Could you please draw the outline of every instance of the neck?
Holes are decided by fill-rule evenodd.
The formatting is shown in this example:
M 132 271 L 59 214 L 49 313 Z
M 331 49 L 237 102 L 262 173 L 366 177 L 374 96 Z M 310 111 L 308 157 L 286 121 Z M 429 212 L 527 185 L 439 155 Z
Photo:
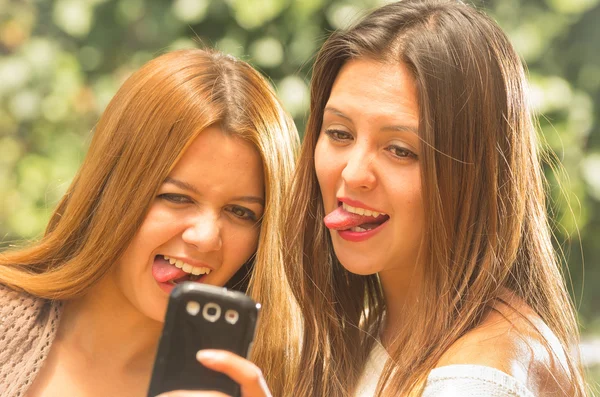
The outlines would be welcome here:
M 119 370 L 150 372 L 158 341 L 162 327 L 162 323 L 157 322 L 140 313 L 122 293 L 110 276 L 105 277 L 83 297 L 66 302 L 57 334 L 57 340 L 66 348 L 71 349 L 86 362 L 104 366 Z
M 412 308 L 417 299 L 418 294 L 420 290 L 420 276 L 417 272 L 416 267 L 412 269 L 402 268 L 397 268 L 380 272 L 379 277 L 381 283 L 386 304 L 386 316 L 382 331 L 380 336 L 383 344 L 386 348 L 392 348 L 394 342 L 404 326 Z

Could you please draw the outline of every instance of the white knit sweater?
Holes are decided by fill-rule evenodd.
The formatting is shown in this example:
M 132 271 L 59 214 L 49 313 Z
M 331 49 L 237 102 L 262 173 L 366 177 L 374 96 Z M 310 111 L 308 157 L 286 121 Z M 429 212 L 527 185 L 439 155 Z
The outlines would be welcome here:
M 477 365 L 450 365 L 431 370 L 422 397 L 534 397 L 533 393 L 528 390 L 524 384 L 515 378 L 494 368 Z M 364 370 L 361 376 L 355 397 L 374 397 L 378 381 L 389 355 L 378 342 L 371 352 Z

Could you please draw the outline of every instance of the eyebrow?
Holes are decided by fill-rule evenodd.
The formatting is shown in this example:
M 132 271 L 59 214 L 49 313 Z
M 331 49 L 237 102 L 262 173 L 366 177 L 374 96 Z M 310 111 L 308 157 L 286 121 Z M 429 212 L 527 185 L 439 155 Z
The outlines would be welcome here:
M 408 125 L 394 125 L 392 126 L 386 126 L 381 128 L 381 130 L 386 131 L 391 131 L 410 132 L 414 133 L 418 135 L 418 128 Z M 351 122 L 354 122 L 351 118 L 339 110 L 333 107 L 327 106 L 323 111 L 332 113 L 337 116 L 345 119 Z
M 200 195 L 200 193 L 196 187 L 188 183 L 171 177 L 167 177 L 163 183 L 168 183 L 176 186 L 180 188 L 191 192 L 197 195 Z M 260 205 L 264 207 L 265 206 L 264 199 L 260 197 L 256 196 L 238 196 L 231 199 L 233 201 L 240 201 L 248 203 L 255 203 Z

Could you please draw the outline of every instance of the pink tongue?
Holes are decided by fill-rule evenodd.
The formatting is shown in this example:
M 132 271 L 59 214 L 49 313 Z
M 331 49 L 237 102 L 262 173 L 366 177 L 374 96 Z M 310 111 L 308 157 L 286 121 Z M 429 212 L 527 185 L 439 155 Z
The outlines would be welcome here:
M 345 210 L 340 206 L 324 218 L 324 223 L 329 229 L 338 230 L 346 230 L 356 226 L 369 223 L 370 224 L 380 224 L 384 222 L 387 215 L 381 215 L 377 218 L 351 213 Z
M 155 258 L 152 269 L 152 273 L 155 279 L 159 282 L 163 283 L 168 281 L 177 279 L 182 277 L 187 274 L 183 270 L 176 267 L 177 266 L 172 265 L 161 256 Z

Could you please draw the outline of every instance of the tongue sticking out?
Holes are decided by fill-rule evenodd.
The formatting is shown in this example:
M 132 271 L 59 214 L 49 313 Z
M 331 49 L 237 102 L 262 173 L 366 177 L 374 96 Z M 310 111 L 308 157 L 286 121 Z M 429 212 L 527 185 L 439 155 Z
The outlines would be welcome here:
M 324 220 L 326 227 L 333 230 L 345 230 L 362 225 L 374 225 L 375 227 L 380 225 L 389 219 L 389 216 L 383 214 L 377 217 L 368 216 L 351 213 L 345 210 L 340 206 L 325 217 Z
M 178 279 L 186 275 L 187 273 L 166 261 L 162 256 L 157 256 L 154 261 L 152 269 L 152 273 L 154 277 L 157 281 L 162 283 Z

